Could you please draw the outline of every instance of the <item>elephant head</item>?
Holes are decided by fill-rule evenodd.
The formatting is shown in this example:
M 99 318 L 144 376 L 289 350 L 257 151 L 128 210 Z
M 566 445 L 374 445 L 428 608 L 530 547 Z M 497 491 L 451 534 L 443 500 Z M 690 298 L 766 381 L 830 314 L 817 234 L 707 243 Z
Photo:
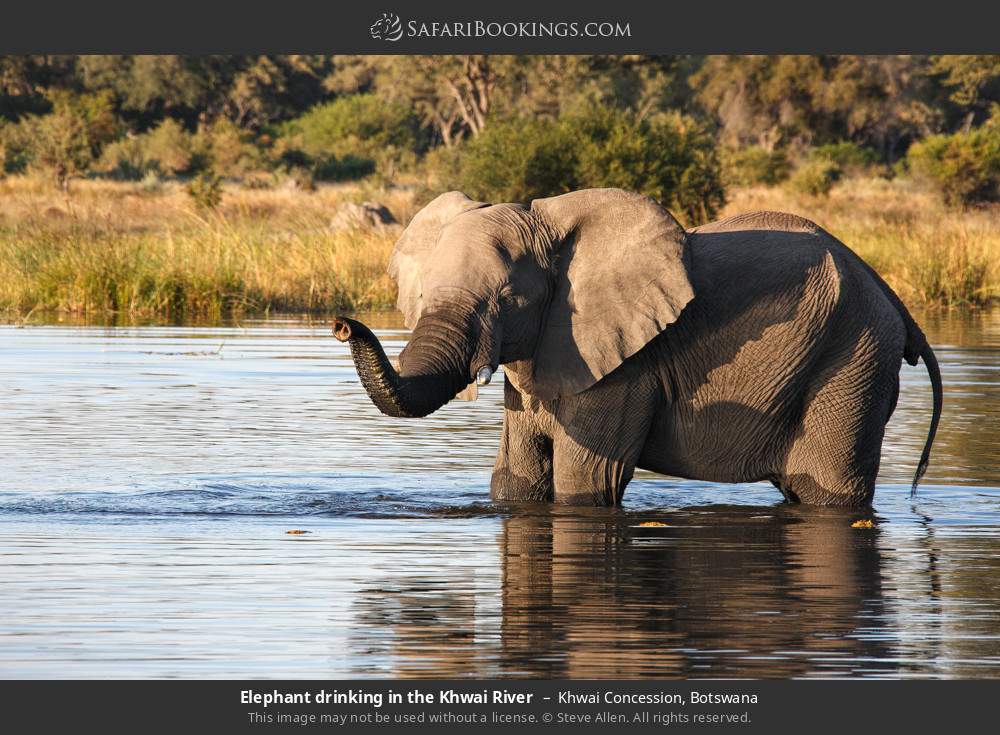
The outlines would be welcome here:
M 473 381 L 486 382 L 501 363 L 520 391 L 544 400 L 582 392 L 604 377 L 675 321 L 692 296 L 685 232 L 670 214 L 649 198 L 615 189 L 590 189 L 535 201 L 529 206 L 514 204 L 486 205 L 455 191 L 439 196 L 416 215 L 397 243 L 388 269 L 399 285 L 398 306 L 414 334 L 399 358 L 398 373 L 390 364 L 376 338 L 361 323 L 338 316 L 333 330 L 338 339 L 349 342 L 360 377 L 373 402 L 387 415 L 413 417 L 431 414 Z

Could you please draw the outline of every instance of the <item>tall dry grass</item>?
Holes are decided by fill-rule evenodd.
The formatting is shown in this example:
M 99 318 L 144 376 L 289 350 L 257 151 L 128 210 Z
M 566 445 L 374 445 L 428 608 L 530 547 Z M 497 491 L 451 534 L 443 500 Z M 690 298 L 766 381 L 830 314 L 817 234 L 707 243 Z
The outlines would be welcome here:
M 404 190 L 375 191 L 359 185 L 321 187 L 318 191 L 254 190 L 228 185 L 218 211 L 200 211 L 176 182 L 157 186 L 97 181 L 75 182 L 69 197 L 56 193 L 48 182 L 14 177 L 0 181 L 0 310 L 12 316 L 41 311 L 111 315 L 124 320 L 154 317 L 210 318 L 243 313 L 281 312 L 318 313 L 389 308 L 395 299 L 394 286 L 384 270 L 400 226 L 372 231 L 333 232 L 329 220 L 341 202 L 375 199 L 384 203 L 405 223 L 420 205 L 412 193 Z M 827 198 L 813 198 L 778 187 L 734 189 L 722 216 L 758 209 L 790 211 L 812 219 L 848 244 L 879 271 L 909 305 L 982 305 L 1000 299 L 1000 208 L 963 212 L 946 209 L 934 196 L 900 181 L 856 180 L 838 184 Z
M 113 313 L 125 318 L 157 316 L 219 316 L 236 313 L 277 311 L 321 313 L 339 310 L 376 309 L 392 306 L 395 289 L 384 269 L 400 227 L 390 227 L 377 231 L 331 231 L 330 218 L 342 201 L 368 199 L 374 194 L 359 187 L 324 187 L 317 191 L 226 189 L 221 207 L 214 211 L 198 210 L 179 184 L 166 184 L 151 191 L 141 185 L 90 181 L 76 182 L 69 197 L 58 196 L 46 183 L 20 178 L 0 181 L 0 309 L 15 313 L 48 310 L 76 313 Z M 409 219 L 415 207 L 411 193 L 394 190 L 375 194 L 398 217 Z

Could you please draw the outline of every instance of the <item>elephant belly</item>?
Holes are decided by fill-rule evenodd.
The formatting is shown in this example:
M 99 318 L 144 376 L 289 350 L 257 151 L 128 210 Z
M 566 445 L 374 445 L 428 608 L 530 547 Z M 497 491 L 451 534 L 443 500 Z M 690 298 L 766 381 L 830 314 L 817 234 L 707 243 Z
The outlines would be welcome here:
M 656 414 L 638 466 L 661 473 L 716 482 L 752 482 L 780 476 L 785 457 L 801 420 L 824 348 L 823 329 L 800 317 L 770 325 L 736 347 L 705 341 L 703 356 L 696 356 L 699 370 L 690 372 L 687 380 L 678 381 L 675 397 Z
M 641 468 L 667 475 L 714 482 L 750 482 L 767 479 L 780 474 L 780 462 L 787 440 L 783 426 L 789 422 L 730 402 L 721 402 L 703 409 L 693 416 L 683 411 L 667 410 L 655 419 L 638 464 Z

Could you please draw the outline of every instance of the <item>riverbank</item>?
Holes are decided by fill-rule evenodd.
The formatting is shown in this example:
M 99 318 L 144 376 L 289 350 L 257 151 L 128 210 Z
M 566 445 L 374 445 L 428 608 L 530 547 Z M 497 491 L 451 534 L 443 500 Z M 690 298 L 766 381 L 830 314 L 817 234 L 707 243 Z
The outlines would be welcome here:
M 391 308 L 396 288 L 384 270 L 401 226 L 367 230 L 334 230 L 331 217 L 343 203 L 377 197 L 399 218 L 408 219 L 414 213 L 413 195 L 402 191 L 371 192 L 361 187 L 324 186 L 313 192 L 284 189 L 258 190 L 227 184 L 219 207 L 213 210 L 197 207 L 181 183 L 168 182 L 151 189 L 135 184 L 91 181 L 75 182 L 67 198 L 29 179 L 0 180 L 0 310 L 11 316 L 46 311 L 70 314 L 115 315 L 121 320 L 166 317 L 210 320 L 233 315 L 279 312 L 318 314 L 339 310 Z
M 74 181 L 69 197 L 55 191 L 43 181 L 12 176 L 0 181 L 0 310 L 9 318 L 44 312 L 115 315 L 118 321 L 163 316 L 191 318 L 281 312 L 312 314 L 391 308 L 396 296 L 394 286 L 384 269 L 401 226 L 342 230 L 331 228 L 331 217 L 341 204 L 373 199 L 384 204 L 404 224 L 424 202 L 410 189 L 375 189 L 365 184 L 320 186 L 315 192 L 295 189 L 255 189 L 227 183 L 219 207 L 213 210 L 199 208 L 178 181 L 149 185 L 103 181 Z M 850 245 L 878 271 L 910 306 L 984 305 L 1000 299 L 1000 206 L 964 212 L 947 209 L 932 195 L 903 182 L 873 179 L 845 181 L 823 199 L 796 194 L 782 187 L 734 189 L 720 217 L 756 209 L 788 210 L 812 219 Z

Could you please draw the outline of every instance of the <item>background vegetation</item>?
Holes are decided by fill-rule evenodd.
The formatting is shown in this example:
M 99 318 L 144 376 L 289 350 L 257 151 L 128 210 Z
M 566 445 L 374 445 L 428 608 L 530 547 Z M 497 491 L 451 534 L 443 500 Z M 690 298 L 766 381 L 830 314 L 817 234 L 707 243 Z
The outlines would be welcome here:
M 344 202 L 379 201 L 402 223 L 434 194 L 453 187 L 490 201 L 524 201 L 587 186 L 621 186 L 656 197 L 688 226 L 748 208 L 788 209 L 817 220 L 860 252 L 911 302 L 979 305 L 1000 297 L 998 231 L 1000 193 L 1000 56 L 620 56 L 395 56 L 0 56 L 0 310 L 23 313 L 35 310 L 184 315 L 277 309 L 320 312 L 391 304 L 393 288 L 382 273 L 397 228 L 333 227 L 330 218 Z

